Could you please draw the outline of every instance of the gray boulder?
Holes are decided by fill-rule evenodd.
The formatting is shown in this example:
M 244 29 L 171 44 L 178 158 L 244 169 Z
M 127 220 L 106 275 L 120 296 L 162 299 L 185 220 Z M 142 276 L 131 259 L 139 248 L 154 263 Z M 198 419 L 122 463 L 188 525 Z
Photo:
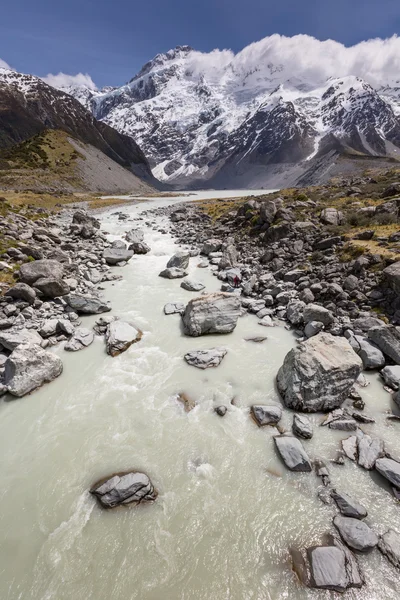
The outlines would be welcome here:
M 227 352 L 226 348 L 220 347 L 206 350 L 202 350 L 194 351 L 185 354 L 184 359 L 189 365 L 194 366 L 201 369 L 205 369 L 213 367 L 217 367 L 221 363 Z
M 182 303 L 167 303 L 164 307 L 164 314 L 167 315 L 175 314 L 177 313 L 182 315 L 183 314 L 185 309 L 185 305 Z
M 186 290 L 187 291 L 194 292 L 198 292 L 204 289 L 205 289 L 205 285 L 199 282 L 193 281 L 195 280 L 185 279 L 186 280 L 182 281 L 180 287 Z
M 130 243 L 138 243 L 144 241 L 144 233 L 141 229 L 137 229 L 135 230 L 131 230 L 125 233 L 125 239 Z
M 133 254 L 133 250 L 114 248 L 106 248 L 103 253 L 103 257 L 108 265 L 113 266 L 119 263 L 128 261 L 132 258 Z
M 385 384 L 395 390 L 398 390 L 400 386 L 400 365 L 395 365 L 393 366 L 387 366 L 383 368 L 380 374 Z
M 378 537 L 368 525 L 358 519 L 341 516 L 337 516 L 333 519 L 333 523 L 338 530 L 341 537 L 345 543 L 353 550 L 361 552 L 369 552 L 377 545 L 379 540 Z
M 393 485 L 397 488 L 400 488 L 400 463 L 392 459 L 388 458 L 378 458 L 375 463 L 375 469 Z
M 311 585 L 316 588 L 342 592 L 346 590 L 348 586 L 348 580 L 346 570 L 345 553 L 335 546 L 321 546 L 310 549 L 308 553 L 309 556 L 312 580 Z
M 307 339 L 308 339 L 317 335 L 324 330 L 324 325 L 322 322 L 318 321 L 311 321 L 306 324 L 304 331 L 304 333 Z
M 344 402 L 361 371 L 362 367 L 362 361 L 353 350 L 346 339 L 333 336 L 327 333 L 320 333 L 290 351 L 278 373 L 277 380 L 278 389 L 286 406 L 293 409 L 308 412 L 328 411 L 338 407 Z
M 322 209 L 320 216 L 321 222 L 327 225 L 336 225 L 334 226 L 340 225 L 343 221 L 343 213 L 332 207 Z
M 274 436 L 274 441 L 279 454 L 287 467 L 289 469 L 293 471 L 304 472 L 310 472 L 312 469 L 311 462 L 300 441 L 295 437 L 289 434 L 283 434 L 278 436 Z
M 28 344 L 36 344 L 40 346 L 42 342 L 42 338 L 36 331 L 29 329 L 22 328 L 24 329 L 8 329 L 0 332 L 0 345 L 6 349 L 11 351 L 15 350 L 18 346 Z
M 115 320 L 109 324 L 105 336 L 106 346 L 106 350 L 108 354 L 114 357 L 125 351 L 133 344 L 141 340 L 143 334 L 140 330 L 136 329 L 134 325 L 128 322 L 120 320 Z
M 64 268 L 62 264 L 56 260 L 42 259 L 40 260 L 36 260 L 32 262 L 25 263 L 20 266 L 19 273 L 20 281 L 29 285 L 33 285 L 38 279 L 45 278 L 51 278 L 62 279 L 64 272 Z
M 62 373 L 63 367 L 61 359 L 56 355 L 46 351 L 36 344 L 20 344 L 6 360 L 5 367 L 4 382 L 9 392 L 14 396 L 21 397 L 29 393 L 38 388 L 43 384 L 52 381 Z
M 330 311 L 323 307 L 316 304 L 308 304 L 304 310 L 303 316 L 305 324 L 314 321 L 322 322 L 325 327 L 327 327 L 332 324 L 334 320 L 334 316 Z
M 364 369 L 368 370 L 373 369 L 378 369 L 382 368 L 385 364 L 385 358 L 382 352 L 377 346 L 366 339 L 359 336 L 355 336 L 355 339 L 358 345 L 358 349 L 353 347 L 362 360 Z
M 277 424 L 280 420 L 282 416 L 282 408 L 277 405 L 253 405 L 251 408 L 251 413 L 254 419 L 259 426 L 272 425 Z
M 52 277 L 48 277 L 46 278 L 41 278 L 36 281 L 34 285 L 36 289 L 40 291 L 47 298 L 54 298 L 66 295 L 71 291 L 67 283 L 63 280 Z
M 287 320 L 293 325 L 300 325 L 303 321 L 303 315 L 306 304 L 304 302 L 297 300 L 291 300 L 287 306 Z
M 385 268 L 383 271 L 383 274 L 389 285 L 397 294 L 400 294 L 400 261 L 398 261 Z
M 384 443 L 383 441 L 377 438 L 372 438 L 368 435 L 365 434 L 358 438 L 358 465 L 368 470 L 372 470 L 375 466 L 376 461 L 380 458 L 384 457 L 385 454 Z
M 94 339 L 94 334 L 91 330 L 84 328 L 77 328 L 74 333 L 70 340 L 64 345 L 64 350 L 74 352 L 81 350 L 91 345 Z
M 187 305 L 183 317 L 183 325 L 185 334 L 196 337 L 201 335 L 219 333 L 230 333 L 235 329 L 241 310 L 241 303 L 239 298 L 233 295 L 221 293 L 215 293 L 191 300 Z
M 111 308 L 110 304 L 101 300 L 101 299 L 97 297 L 87 296 L 76 294 L 70 294 L 64 298 L 67 303 L 73 310 L 79 314 L 99 314 L 105 312 L 109 312 Z
M 343 516 L 349 517 L 357 519 L 364 519 L 367 515 L 367 510 L 359 503 L 355 501 L 349 496 L 347 494 L 338 492 L 334 488 L 331 492 L 331 496 L 335 502 Z
M 233 244 L 229 244 L 223 248 L 222 252 L 222 256 L 218 266 L 220 270 L 224 270 L 233 268 L 237 266 L 238 262 L 238 253 L 235 246 Z
M 311 439 L 313 435 L 313 430 L 312 425 L 309 419 L 305 415 L 301 415 L 295 414 L 293 418 L 292 430 L 295 435 L 304 439 Z
M 167 269 L 176 268 L 176 269 L 185 270 L 189 265 L 190 253 L 185 251 L 179 251 L 170 258 L 167 264 Z
M 30 305 L 34 304 L 36 297 L 36 293 L 34 289 L 25 283 L 17 283 L 4 294 L 18 300 L 22 300 L 30 304 Z
M 114 508 L 121 505 L 135 505 L 152 502 L 156 500 L 158 494 L 148 476 L 143 473 L 132 471 L 133 472 L 120 473 L 99 481 L 91 488 L 90 493 L 96 496 L 101 506 L 105 508 Z
M 182 278 L 187 276 L 187 272 L 179 268 L 173 267 L 169 268 L 167 268 L 160 272 L 158 276 L 168 279 L 175 279 Z
M 400 568 L 400 534 L 393 529 L 389 529 L 386 533 L 381 536 L 378 545 L 379 550 L 384 554 L 395 567 Z
M 400 365 L 400 334 L 396 327 L 383 325 L 379 327 L 374 327 L 368 331 L 368 336 L 384 354 L 392 359 L 396 364 Z
M 209 239 L 203 243 L 203 245 L 201 249 L 201 254 L 208 255 L 213 252 L 219 252 L 222 246 L 222 241 L 218 239 Z

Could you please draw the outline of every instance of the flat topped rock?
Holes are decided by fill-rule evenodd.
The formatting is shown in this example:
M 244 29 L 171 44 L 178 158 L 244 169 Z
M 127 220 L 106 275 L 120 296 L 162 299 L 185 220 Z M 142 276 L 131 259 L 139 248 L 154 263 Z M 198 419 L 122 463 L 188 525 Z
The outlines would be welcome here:
M 352 549 L 361 552 L 370 552 L 378 543 L 378 537 L 366 523 L 357 519 L 343 516 L 337 516 L 333 519 L 333 523 L 338 530 L 343 541 Z
M 275 436 L 274 441 L 277 449 L 281 457 L 287 468 L 293 471 L 306 472 L 311 472 L 312 470 L 311 462 L 300 441 L 295 437 L 284 433 L 283 435 Z
M 108 265 L 113 266 L 119 264 L 117 263 L 125 262 L 129 261 L 132 257 L 134 253 L 133 250 L 131 250 L 120 248 L 109 248 L 103 251 L 103 257 Z
M 142 336 L 142 332 L 139 330 L 132 324 L 128 322 L 120 320 L 115 320 L 108 325 L 105 336 L 106 346 L 106 350 L 108 354 L 114 357 L 125 351 L 133 344 L 141 340 Z
M 9 329 L 4 331 L 0 331 L 0 344 L 6 349 L 12 351 L 16 349 L 19 345 L 24 344 L 35 344 L 40 345 L 42 341 L 41 336 L 36 331 L 29 329 Z
M 99 314 L 105 312 L 111 311 L 111 305 L 97 297 L 77 294 L 70 294 L 64 298 L 65 300 L 72 309 L 79 314 Z
M 348 586 L 348 581 L 346 571 L 346 565 L 345 554 L 338 548 L 334 546 L 321 546 L 309 550 L 309 556 L 312 579 L 312 587 L 337 591 L 342 592 L 346 590 Z
M 183 325 L 185 334 L 196 337 L 201 335 L 219 333 L 231 333 L 235 328 L 240 315 L 241 305 L 240 300 L 237 296 L 221 293 L 215 293 L 193 299 L 187 305 L 183 317 Z
M 71 351 L 73 352 L 81 350 L 91 345 L 94 340 L 94 332 L 86 328 L 78 328 L 74 333 L 70 340 L 65 344 L 64 349 L 67 351 Z
M 98 482 L 90 489 L 90 493 L 96 496 L 101 506 L 105 508 L 114 508 L 118 506 L 154 502 L 158 494 L 153 485 L 149 477 L 145 474 L 140 472 L 133 471 L 129 472 L 119 473 Z
M 177 314 L 183 314 L 183 313 L 185 309 L 185 305 L 182 303 L 176 302 L 178 303 L 167 303 L 164 307 L 164 314 L 166 315 Z
M 189 365 L 194 366 L 201 369 L 205 369 L 219 366 L 223 359 L 227 353 L 227 349 L 222 347 L 209 349 L 193 351 L 185 354 L 184 359 Z
M 277 424 L 280 420 L 282 416 L 282 408 L 278 405 L 253 405 L 251 408 L 251 413 L 254 419 L 259 426 L 272 425 Z
M 44 350 L 38 344 L 20 344 L 7 359 L 5 363 L 5 369 L 4 382 L 9 393 L 20 398 L 38 388 L 45 383 L 50 382 L 56 378 L 62 373 L 63 367 L 62 361 L 57 355 Z
M 190 254 L 189 252 L 183 251 L 178 251 L 180 252 L 175 253 L 169 260 L 167 264 L 167 268 L 180 268 L 178 269 L 184 270 L 189 266 Z
M 159 275 L 160 277 L 168 279 L 175 279 L 182 278 L 187 276 L 187 272 L 182 269 L 175 267 L 170 267 L 172 268 L 167 268 L 160 272 Z
M 197 292 L 201 291 L 201 290 L 205 289 L 205 285 L 199 282 L 189 279 L 185 279 L 181 282 L 180 287 L 186 290 L 186 291 Z
M 335 502 L 343 516 L 359 519 L 364 519 L 367 515 L 367 511 L 364 506 L 359 503 L 346 494 L 337 491 L 333 489 L 331 492 L 331 496 Z

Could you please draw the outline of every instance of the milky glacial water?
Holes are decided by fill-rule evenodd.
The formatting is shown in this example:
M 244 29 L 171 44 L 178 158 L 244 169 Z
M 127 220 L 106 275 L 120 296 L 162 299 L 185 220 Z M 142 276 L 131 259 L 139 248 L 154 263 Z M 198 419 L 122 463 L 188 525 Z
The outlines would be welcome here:
M 255 403 L 279 402 L 274 383 L 277 370 L 296 339 L 282 324 L 274 328 L 260 327 L 255 316 L 243 316 L 232 335 L 191 338 L 182 335 L 179 315 L 165 316 L 162 309 L 166 302 L 187 301 L 196 295 L 181 289 L 179 280 L 171 281 L 157 277 L 177 247 L 172 238 L 146 226 L 144 222 L 119 222 L 112 210 L 102 216 L 103 228 L 116 238 L 140 223 L 153 250 L 146 256 L 136 256 L 120 271 L 124 280 L 106 285 L 106 295 L 112 302 L 113 314 L 132 321 L 145 332 L 142 341 L 114 359 L 106 355 L 103 340 L 98 337 L 91 347 L 74 354 L 56 348 L 65 365 L 62 377 L 24 399 L 0 402 L 1 509 L 0 514 L 0 600 L 276 600 L 331 599 L 338 594 L 303 588 L 292 571 L 287 547 L 319 544 L 322 534 L 332 530 L 331 520 L 336 511 L 316 498 L 320 483 L 315 474 L 290 474 L 276 456 L 273 440 L 274 428 L 259 429 L 249 416 L 248 407 Z M 368 510 L 367 522 L 380 534 L 391 526 L 400 531 L 399 505 L 371 474 L 348 462 L 345 467 L 329 465 L 333 485 L 362 501 Z M 160 495 L 153 505 L 103 511 L 88 492 L 92 483 L 105 475 L 130 469 L 141 469 L 150 475 Z M 349 599 L 390 600 L 399 598 L 399 574 L 376 549 L 369 555 L 358 558 L 368 584 L 361 590 L 351 590 L 344 595 Z M 399 423 L 389 423 L 385 417 L 391 402 L 375 374 L 370 376 L 370 387 L 361 390 L 367 413 L 375 417 L 378 424 L 362 428 L 385 439 L 392 455 L 400 457 Z M 333 459 L 345 434 L 319 427 L 322 415 L 313 415 L 315 438 L 303 443 L 311 458 Z M 219 368 L 202 371 L 189 366 L 182 360 L 186 351 L 223 345 L 229 351 Z M 220 283 L 208 269 L 197 269 L 198 258 L 192 258 L 189 275 L 204 283 L 209 292 L 219 289 Z M 135 218 L 146 208 L 165 205 L 174 199 L 155 200 L 123 208 Z M 194 411 L 186 414 L 174 396 L 183 390 L 198 402 Z M 220 419 L 212 409 L 222 403 L 229 407 L 226 417 Z M 261 344 L 245 341 L 248 337 L 265 335 L 269 338 Z M 285 411 L 282 424 L 290 430 L 293 413 Z M 97 317 L 82 318 L 84 326 L 91 326 Z

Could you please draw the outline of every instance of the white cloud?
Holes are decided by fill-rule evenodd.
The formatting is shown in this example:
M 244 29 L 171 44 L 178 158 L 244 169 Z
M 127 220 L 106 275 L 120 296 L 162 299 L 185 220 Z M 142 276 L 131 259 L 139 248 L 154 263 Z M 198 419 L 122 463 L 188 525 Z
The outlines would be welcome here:
M 9 64 L 4 61 L 5 60 L 0 59 L 0 68 L 9 69 L 7 70 L 12 70 L 12 69 Z
M 75 75 L 70 75 L 60 72 L 57 74 L 49 74 L 46 76 L 41 78 L 48 84 L 56 88 L 63 88 L 73 86 L 83 86 L 93 90 L 97 89 L 96 85 L 88 74 L 79 73 Z

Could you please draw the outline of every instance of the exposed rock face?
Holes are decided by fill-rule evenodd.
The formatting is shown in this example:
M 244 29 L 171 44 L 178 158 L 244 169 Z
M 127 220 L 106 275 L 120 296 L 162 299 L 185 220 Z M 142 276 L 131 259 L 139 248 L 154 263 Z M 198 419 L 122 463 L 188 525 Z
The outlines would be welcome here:
M 287 468 L 293 471 L 308 472 L 312 470 L 311 462 L 300 441 L 294 436 L 287 434 L 282 434 L 284 435 L 275 436 L 274 441 L 277 449 L 281 457 Z
M 190 254 L 189 253 L 184 251 L 179 251 L 181 252 L 178 252 L 170 258 L 167 264 L 167 268 L 177 268 L 183 270 L 185 270 L 189 265 Z
M 50 298 L 54 298 L 68 294 L 70 291 L 68 284 L 63 280 L 52 277 L 47 277 L 38 279 L 34 284 L 35 288 L 39 290 L 45 297 Z
M 378 546 L 381 551 L 390 561 L 396 567 L 400 568 L 400 535 L 394 529 L 389 529 L 386 533 L 381 536 L 379 541 Z
M 54 278 L 58 280 L 62 279 L 64 272 L 64 268 L 62 264 L 55 260 L 42 259 L 22 264 L 19 271 L 21 283 L 22 282 L 32 286 L 38 279 L 45 278 Z
M 331 490 L 331 495 L 338 507 L 340 511 L 343 516 L 349 517 L 357 519 L 364 519 L 367 515 L 367 510 L 363 506 L 346 494 L 338 492 L 335 490 Z
M 111 307 L 109 303 L 101 300 L 101 299 L 97 297 L 78 295 L 80 294 L 69 294 L 65 299 L 68 305 L 73 309 L 79 314 L 98 314 L 110 311 Z
M 352 549 L 361 552 L 370 552 L 378 543 L 378 537 L 367 524 L 360 520 L 348 517 L 336 516 L 333 521 L 334 525 L 338 530 L 344 542 Z
M 108 265 L 113 266 L 119 263 L 128 261 L 132 258 L 133 254 L 133 250 L 114 248 L 109 248 L 103 251 L 103 257 Z
M 374 327 L 368 331 L 368 336 L 384 354 L 392 359 L 396 364 L 400 365 L 400 334 L 395 327 L 389 326 L 382 326 L 380 327 Z
M 74 333 L 70 340 L 65 344 L 64 348 L 66 351 L 70 351 L 75 352 L 83 349 L 91 345 L 94 339 L 94 333 L 88 329 L 84 328 L 78 328 Z
M 108 354 L 114 357 L 125 351 L 134 343 L 138 342 L 142 337 L 142 332 L 134 327 L 133 324 L 119 320 L 115 320 L 108 325 L 105 338 L 106 340 L 106 350 Z
M 16 299 L 20 299 L 23 300 L 31 305 L 34 304 L 36 297 L 36 293 L 34 289 L 25 283 L 20 282 L 16 284 L 6 292 L 5 296 L 6 295 Z
M 259 426 L 272 425 L 277 424 L 280 420 L 282 416 L 282 408 L 277 405 L 253 405 L 251 408 L 251 412 L 254 419 Z
M 0 331 L 0 345 L 1 345 L 8 350 L 12 351 L 22 344 L 36 344 L 40 346 L 42 339 L 40 335 L 36 331 L 27 329 L 9 329 L 4 331 Z
M 61 359 L 56 355 L 46 351 L 36 344 L 21 344 L 12 353 L 5 362 L 5 375 L 4 380 L 8 390 L 14 396 L 21 397 L 41 386 L 41 385 L 52 381 L 62 373 L 63 367 Z
M 400 463 L 392 459 L 388 458 L 379 458 L 375 464 L 375 469 L 393 485 L 397 488 L 400 488 Z
M 143 473 L 132 471 L 133 472 L 120 473 L 103 480 L 97 483 L 91 488 L 90 493 L 96 496 L 100 504 L 104 508 L 114 508 L 121 505 L 128 505 L 132 504 L 137 505 L 141 503 L 147 503 L 155 501 L 158 494 L 153 485 L 149 477 Z
M 320 333 L 290 351 L 286 357 L 283 365 L 278 373 L 277 380 L 278 389 L 286 406 L 293 409 L 308 412 L 328 411 L 340 406 L 347 397 L 362 369 L 362 361 L 344 338 L 338 338 L 326 333 Z
M 181 287 L 186 290 L 192 292 L 198 292 L 204 289 L 205 289 L 205 285 L 199 282 L 194 281 L 189 279 L 185 279 L 181 284 L 180 287 Z
M 193 299 L 187 305 L 183 317 L 183 323 L 185 334 L 196 337 L 201 335 L 219 333 L 230 333 L 235 329 L 240 313 L 241 302 L 239 298 L 232 295 L 221 293 L 217 293 Z
M 184 357 L 185 361 L 190 365 L 201 369 L 205 369 L 219 366 L 223 359 L 227 353 L 226 349 L 222 347 L 217 348 L 213 348 L 208 350 L 202 350 L 194 351 L 187 353 Z

